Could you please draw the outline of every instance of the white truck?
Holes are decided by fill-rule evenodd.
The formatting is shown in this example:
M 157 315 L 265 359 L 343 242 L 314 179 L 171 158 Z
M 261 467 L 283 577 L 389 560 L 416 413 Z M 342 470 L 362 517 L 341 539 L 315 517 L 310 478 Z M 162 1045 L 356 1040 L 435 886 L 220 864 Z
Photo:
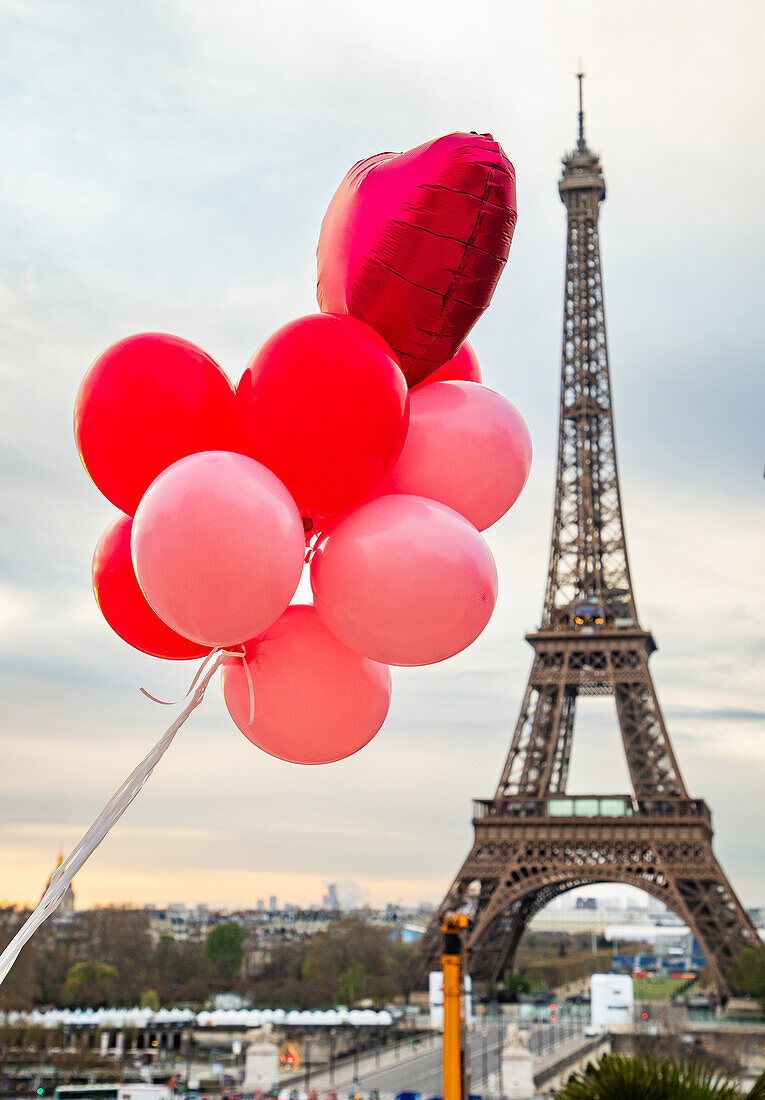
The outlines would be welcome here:
M 600 1032 L 608 1030 L 610 1026 L 632 1024 L 634 1015 L 634 989 L 632 975 L 616 974 L 593 974 L 590 979 L 591 1001 L 591 1016 L 590 1027 Z

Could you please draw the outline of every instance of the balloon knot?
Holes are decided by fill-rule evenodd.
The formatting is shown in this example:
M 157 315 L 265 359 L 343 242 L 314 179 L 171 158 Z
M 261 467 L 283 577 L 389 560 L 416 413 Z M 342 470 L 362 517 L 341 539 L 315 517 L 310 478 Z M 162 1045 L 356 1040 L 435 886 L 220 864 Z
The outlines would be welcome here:
M 243 664 L 243 669 L 247 680 L 249 693 L 249 710 L 248 725 L 251 725 L 254 719 L 255 703 L 254 688 L 251 671 L 248 662 L 246 645 L 242 642 L 237 650 L 222 649 L 220 652 L 228 656 L 241 659 Z

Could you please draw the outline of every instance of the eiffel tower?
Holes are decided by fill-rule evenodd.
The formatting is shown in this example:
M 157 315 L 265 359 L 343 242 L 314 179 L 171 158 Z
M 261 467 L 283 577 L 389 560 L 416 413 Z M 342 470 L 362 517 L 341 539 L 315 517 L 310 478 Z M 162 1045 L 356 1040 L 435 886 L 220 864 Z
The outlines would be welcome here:
M 511 965 L 521 936 L 533 915 L 559 895 L 578 886 L 601 882 L 630 884 L 659 899 L 688 925 L 703 950 L 722 999 L 729 995 L 725 971 L 742 949 L 760 942 L 754 927 L 713 853 L 711 814 L 705 801 L 689 797 L 675 757 L 647 662 L 657 643 L 639 623 L 626 546 L 616 458 L 599 250 L 598 215 L 606 190 L 600 160 L 585 143 L 581 73 L 579 83 L 579 133 L 576 148 L 565 157 L 558 191 L 567 211 L 567 232 L 558 457 L 551 550 L 541 627 L 526 637 L 534 649 L 534 659 L 518 722 L 494 798 L 474 801 L 474 844 L 420 942 L 421 961 L 437 959 L 442 917 L 449 910 L 470 912 L 469 969 L 474 978 L 498 980 Z M 578 696 L 614 696 L 633 792 L 614 796 L 571 797 L 565 794 Z

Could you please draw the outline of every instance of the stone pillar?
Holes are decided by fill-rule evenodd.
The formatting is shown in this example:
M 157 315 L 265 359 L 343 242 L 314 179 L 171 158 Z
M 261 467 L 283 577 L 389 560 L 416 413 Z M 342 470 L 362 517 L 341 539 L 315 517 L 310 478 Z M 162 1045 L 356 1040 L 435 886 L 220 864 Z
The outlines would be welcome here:
M 502 1081 L 502 1095 L 508 1100 L 532 1100 L 536 1095 L 533 1072 L 533 1057 L 526 1044 L 526 1037 L 514 1022 L 508 1026 L 502 1053 L 501 1075 Z
M 268 1092 L 273 1086 L 278 1084 L 279 1072 L 279 1045 L 269 1023 L 247 1034 L 248 1044 L 245 1057 L 245 1073 L 243 1087 L 245 1092 L 250 1090 Z

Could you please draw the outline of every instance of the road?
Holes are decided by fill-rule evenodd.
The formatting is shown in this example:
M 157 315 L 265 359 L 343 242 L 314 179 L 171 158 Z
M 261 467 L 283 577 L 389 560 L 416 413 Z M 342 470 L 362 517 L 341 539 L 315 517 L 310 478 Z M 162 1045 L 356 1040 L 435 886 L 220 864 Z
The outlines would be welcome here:
M 389 1049 L 361 1056 L 355 1068 L 352 1061 L 335 1066 L 332 1075 L 327 1068 L 310 1075 L 309 1087 L 320 1092 L 334 1087 L 342 1100 L 345 1094 L 359 1093 L 367 1097 L 375 1089 L 383 1096 L 405 1091 L 418 1091 L 425 1098 L 441 1093 L 441 1033 L 432 1033 L 422 1040 L 417 1049 L 407 1046 L 394 1051 Z M 487 1082 L 498 1084 L 502 1045 L 507 1021 L 495 1018 L 475 1025 L 468 1034 L 468 1053 L 470 1072 L 470 1092 L 477 1093 L 485 1088 Z M 563 1044 L 570 1044 L 572 1036 L 583 1029 L 584 1021 L 565 1019 L 554 1024 L 530 1024 L 530 1049 L 539 1061 L 546 1060 L 548 1054 Z M 500 1092 L 497 1086 L 491 1091 Z

